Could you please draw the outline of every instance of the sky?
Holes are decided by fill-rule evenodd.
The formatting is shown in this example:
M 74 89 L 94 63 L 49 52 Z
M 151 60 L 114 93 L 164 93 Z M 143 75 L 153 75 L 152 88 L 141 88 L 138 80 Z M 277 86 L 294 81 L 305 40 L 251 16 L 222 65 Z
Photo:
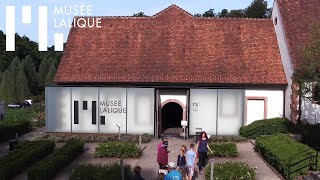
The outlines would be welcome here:
M 224 9 L 232 10 L 233 9 L 242 9 L 247 7 L 253 0 L 112 0 L 114 1 L 108 0 L 0 0 L 0 30 L 5 32 L 6 28 L 6 6 L 15 6 L 15 31 L 21 36 L 26 35 L 30 40 L 38 42 L 38 6 L 48 6 L 48 46 L 52 46 L 54 43 L 54 33 L 62 33 L 64 41 L 65 43 L 70 29 L 68 25 L 68 21 L 72 22 L 75 12 L 74 10 L 72 15 L 61 15 L 54 12 L 55 8 L 83 8 L 83 12 L 82 16 L 132 16 L 134 13 L 143 12 L 147 15 L 151 16 L 171 5 L 175 4 L 192 14 L 201 13 L 201 14 L 210 9 L 214 9 L 216 13 Z M 22 6 L 31 6 L 31 24 L 22 24 Z M 273 0 L 267 0 L 269 8 L 273 6 Z M 66 26 L 62 23 L 65 22 Z M 89 9 L 89 11 L 84 11 Z

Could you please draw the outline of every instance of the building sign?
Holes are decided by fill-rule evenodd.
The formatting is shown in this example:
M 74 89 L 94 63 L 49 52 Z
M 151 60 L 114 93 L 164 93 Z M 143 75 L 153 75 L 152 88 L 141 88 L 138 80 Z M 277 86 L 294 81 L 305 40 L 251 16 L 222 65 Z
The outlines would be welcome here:
M 100 102 L 100 113 L 126 113 L 126 108 L 122 105 L 125 105 L 125 103 L 124 103 L 120 100 L 110 100 L 108 101 L 109 100 Z
M 193 102 L 192 105 L 192 109 L 195 113 L 196 112 L 199 110 L 200 103 L 198 102 Z

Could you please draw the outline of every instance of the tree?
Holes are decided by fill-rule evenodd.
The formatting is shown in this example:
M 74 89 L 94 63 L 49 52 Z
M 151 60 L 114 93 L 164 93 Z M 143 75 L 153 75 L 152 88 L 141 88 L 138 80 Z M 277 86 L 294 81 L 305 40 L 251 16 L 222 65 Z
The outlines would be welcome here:
M 55 74 L 56 74 L 56 70 L 57 70 L 54 63 L 51 63 L 51 65 L 48 73 L 46 77 L 46 85 L 50 85 L 54 84 L 53 82 Z
M 0 70 L 0 85 L 2 81 L 2 74 L 3 74 Z
M 1 99 L 6 101 L 7 102 L 12 102 L 16 101 L 15 84 L 15 79 L 14 79 L 12 74 L 9 70 L 9 69 L 5 71 L 2 76 L 2 81 L 0 85 L 0 97 Z
M 38 74 L 36 70 L 36 68 L 33 62 L 33 60 L 29 54 L 28 56 L 26 56 L 24 63 L 24 72 L 27 79 L 28 84 L 28 88 L 29 86 L 31 92 L 35 95 L 38 94 L 39 82 Z
M 250 6 L 245 9 L 246 13 L 246 17 L 251 18 L 267 18 L 268 10 L 268 5 L 267 1 L 263 0 L 254 0 L 251 4 Z
M 228 11 L 227 9 L 223 9 L 222 11 L 218 13 L 218 17 L 228 17 L 229 12 Z
M 17 87 L 17 98 L 20 102 L 24 102 L 22 101 L 29 96 L 30 96 L 31 93 L 30 93 L 27 81 L 28 81 L 23 70 L 24 69 L 21 69 L 17 77 L 17 81 L 16 79 L 17 85 L 16 83 Z
M 41 88 L 45 87 L 46 83 L 46 77 L 49 71 L 51 63 L 49 63 L 55 61 L 51 58 L 48 59 L 46 59 L 42 60 L 40 65 L 38 74 L 39 78 L 39 85 Z
M 216 14 L 214 13 L 214 9 L 211 9 L 207 11 L 203 14 L 203 17 L 216 17 Z
M 311 35 L 311 39 L 310 43 L 305 46 L 302 50 L 300 61 L 298 65 L 299 65 L 294 74 L 294 76 L 295 82 L 299 84 L 300 88 L 299 92 L 301 96 L 305 97 L 306 98 L 315 98 L 309 95 L 314 94 L 319 102 L 320 102 L 320 86 L 319 88 L 320 82 L 320 37 L 320 23 L 316 25 L 313 28 Z
M 145 12 L 140 12 L 138 13 L 134 13 L 133 17 L 146 17 L 148 16 L 143 13 Z
M 236 17 L 243 18 L 247 17 L 246 14 L 245 10 L 240 9 L 238 10 L 232 10 L 229 12 L 228 17 Z
M 195 17 L 202 17 L 202 14 L 197 13 L 197 14 L 192 15 Z

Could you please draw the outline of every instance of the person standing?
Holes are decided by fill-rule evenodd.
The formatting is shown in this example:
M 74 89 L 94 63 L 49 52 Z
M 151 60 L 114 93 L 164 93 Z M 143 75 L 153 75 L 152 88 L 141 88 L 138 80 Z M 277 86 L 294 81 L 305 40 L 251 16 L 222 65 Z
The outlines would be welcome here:
M 188 170 L 188 175 L 190 180 L 191 180 L 194 174 L 195 164 L 196 154 L 194 150 L 194 145 L 192 142 L 190 145 L 190 150 L 188 150 L 186 154 L 186 158 Z
M 164 180 L 182 180 L 182 176 L 176 169 L 175 171 L 176 167 L 174 162 L 170 162 L 168 165 L 168 173 L 165 177 Z
M 186 164 L 186 158 L 184 149 L 180 149 L 180 154 L 178 155 L 177 164 L 177 168 L 178 170 L 181 169 L 183 170 L 185 168 Z
M 163 143 L 160 148 L 157 155 L 157 161 L 159 165 L 159 169 L 165 169 L 167 164 L 168 164 L 168 156 L 169 150 L 168 152 L 167 148 L 169 144 L 167 141 L 163 141 Z
M 205 161 L 206 163 L 208 149 L 212 152 L 208 144 L 209 140 L 207 135 L 205 131 L 202 131 L 200 135 L 200 139 L 198 141 L 196 151 L 199 157 L 199 161 L 198 163 L 199 169 L 199 173 L 200 175 L 203 168 L 204 166 L 205 168 Z
M 141 175 L 141 167 L 139 166 L 135 166 L 134 169 L 134 176 L 130 179 L 133 180 L 145 180 Z

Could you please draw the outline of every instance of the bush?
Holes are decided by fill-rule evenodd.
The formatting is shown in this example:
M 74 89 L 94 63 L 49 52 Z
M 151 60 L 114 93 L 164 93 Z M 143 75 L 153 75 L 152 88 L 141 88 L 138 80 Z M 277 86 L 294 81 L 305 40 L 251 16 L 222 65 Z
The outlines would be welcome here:
M 240 136 L 210 136 L 209 141 L 210 142 L 214 142 L 212 143 L 217 142 L 244 142 L 248 140 L 244 137 Z
M 70 180 L 89 180 L 87 179 L 96 180 L 106 180 L 110 179 L 115 180 L 121 180 L 121 170 L 120 165 L 116 164 L 110 165 L 103 165 L 105 166 L 97 165 L 92 165 L 88 164 L 90 165 L 81 165 L 72 170 L 72 172 Z M 129 180 L 131 175 L 131 169 L 129 165 L 125 165 L 124 168 L 125 180 Z
M 60 149 L 56 151 L 52 154 L 48 156 L 44 159 L 33 165 L 28 171 L 28 179 L 37 180 L 44 180 L 53 179 L 57 172 L 64 167 L 74 160 L 79 154 L 83 152 L 84 143 L 80 142 L 73 141 L 68 143 Z
M 306 144 L 311 147 L 315 147 L 320 148 L 320 126 L 319 124 L 317 125 L 306 125 L 302 127 L 301 136 L 301 141 L 302 143 Z
M 240 128 L 240 135 L 241 135 L 248 138 L 255 138 L 261 135 L 265 135 L 279 133 L 288 133 L 294 130 L 294 125 L 288 120 L 284 118 L 272 118 L 274 119 L 259 120 L 252 123 L 246 126 Z
M 136 144 L 127 142 L 108 142 L 106 143 L 101 143 L 95 150 L 94 156 L 97 157 L 116 157 L 129 158 L 133 158 L 140 157 L 142 152 L 138 146 Z
M 219 157 L 236 157 L 237 155 L 237 148 L 235 143 L 226 142 L 228 143 L 221 142 L 223 143 L 211 143 L 209 144 L 210 150 L 211 148 L 213 152 L 211 153 L 210 151 L 208 154 L 209 157 L 214 157 L 212 156 Z
M 9 121 L 5 120 L 0 122 L 0 142 L 3 141 L 5 141 L 14 138 L 16 135 L 17 132 L 19 136 L 28 132 L 32 129 L 32 126 L 30 121 L 28 120 L 11 120 Z
M 309 147 L 305 145 L 294 140 L 286 135 L 282 134 L 275 134 L 273 135 L 263 136 L 256 138 L 256 148 L 259 153 L 274 167 L 280 172 L 284 175 L 287 176 L 289 160 L 293 155 L 295 160 L 290 162 L 292 163 L 304 159 L 312 154 L 316 154 L 316 152 Z M 308 163 L 310 163 L 310 160 L 302 161 L 293 166 L 290 167 L 290 171 L 295 170 L 303 168 L 290 176 L 292 178 L 300 174 L 304 174 L 308 171 L 308 167 L 301 168 Z M 297 153 L 301 152 L 308 149 L 310 154 L 303 153 L 299 154 Z
M 115 141 L 119 141 L 119 136 L 117 135 L 105 135 L 101 136 L 97 135 L 94 136 L 90 135 L 71 135 L 73 134 L 68 135 L 56 134 L 52 134 L 50 135 L 45 137 L 45 139 L 50 140 L 52 140 L 56 142 L 67 142 L 71 140 L 80 141 L 82 141 L 86 143 L 97 142 L 103 143 L 104 142 Z M 133 142 L 138 143 L 139 141 L 139 135 L 121 135 L 121 142 Z M 154 136 L 152 136 L 148 134 L 142 134 L 142 143 L 146 143 L 150 142 L 153 137 Z
M 21 172 L 27 167 L 35 163 L 47 155 L 52 152 L 55 146 L 54 142 L 50 141 L 26 141 L 17 145 L 15 149 L 6 156 L 0 158 L 0 179 L 3 180 L 10 179 L 14 176 Z
M 227 162 L 223 163 L 219 163 L 214 165 L 214 179 L 217 180 L 222 180 L 220 179 L 227 180 L 255 180 L 255 174 L 254 169 L 248 166 L 247 164 L 239 162 Z M 209 180 L 210 178 L 210 167 L 209 165 L 206 169 L 206 179 Z

